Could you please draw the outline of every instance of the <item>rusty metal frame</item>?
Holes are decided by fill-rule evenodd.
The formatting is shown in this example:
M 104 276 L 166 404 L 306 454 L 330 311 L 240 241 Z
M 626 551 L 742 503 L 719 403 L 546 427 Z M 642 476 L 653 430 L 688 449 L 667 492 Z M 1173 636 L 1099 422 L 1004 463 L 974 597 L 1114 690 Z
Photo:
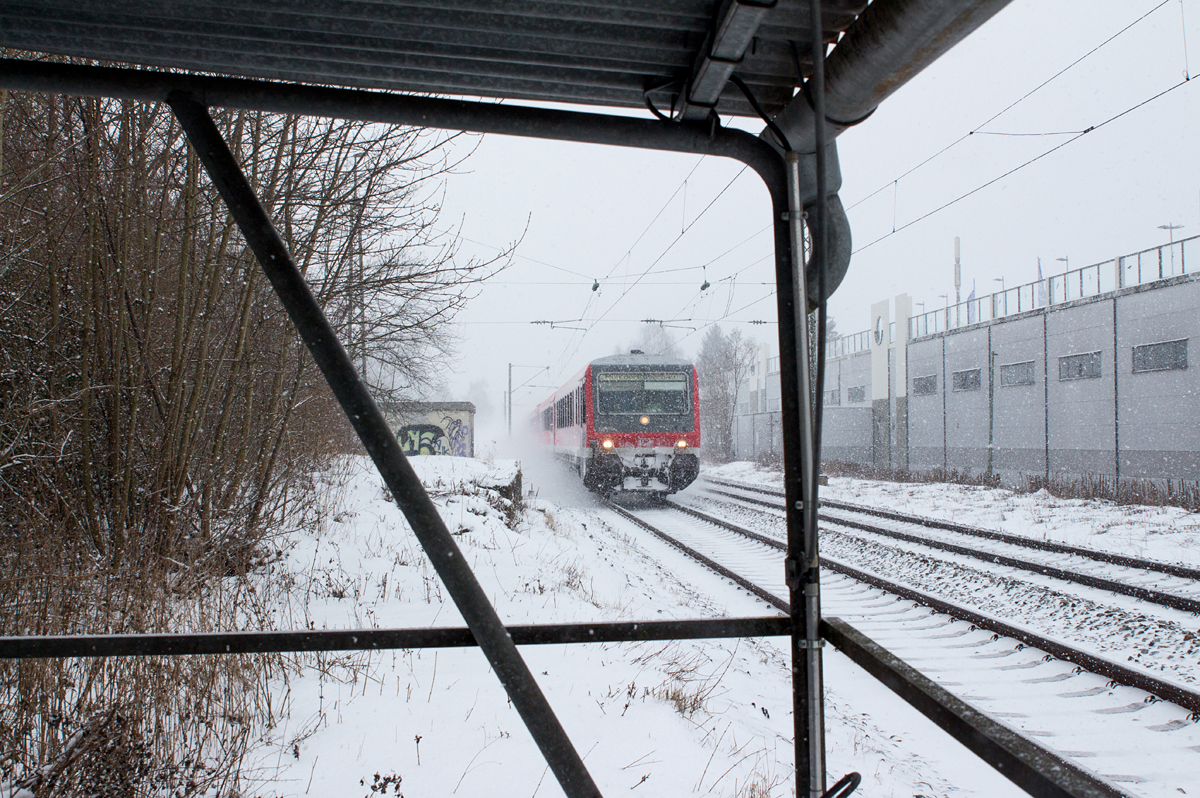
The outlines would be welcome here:
M 516 645 L 788 635 L 794 652 L 805 652 L 815 643 L 806 636 L 807 619 L 796 601 L 793 616 L 504 627 L 486 598 L 349 359 L 208 113 L 210 107 L 329 117 L 701 154 L 737 159 L 754 169 L 765 183 L 772 203 L 784 421 L 785 471 L 790 494 L 809 477 L 798 454 L 803 396 L 798 377 L 805 354 L 796 344 L 807 310 L 798 301 L 799 258 L 794 257 L 785 164 L 774 149 L 749 133 L 720 127 L 715 121 L 675 122 L 250 80 L 0 58 L 0 88 L 170 104 L 296 326 L 468 624 L 467 628 L 32 637 L 0 637 L 0 658 L 128 656 L 473 646 L 483 649 L 567 796 L 600 795 L 517 650 Z M 1013 756 L 996 756 L 994 723 L 942 691 L 928 689 L 928 680 L 835 619 L 822 619 L 821 634 L 993 766 L 1037 796 L 1120 795 L 1064 777 L 1061 763 L 1020 756 L 1022 781 L 1013 776 Z M 824 730 L 811 728 L 820 708 L 797 718 L 797 795 L 813 788 L 806 739 Z M 804 572 L 816 579 L 815 533 L 806 548 L 803 504 L 789 506 L 788 523 L 793 557 L 804 552 Z M 804 656 L 792 669 L 794 695 L 805 691 Z
M 0 85 L 8 89 L 168 103 L 284 307 L 467 624 L 471 637 L 484 653 L 565 793 L 572 798 L 601 795 L 517 648 L 517 641 L 559 643 L 585 639 L 638 640 L 650 632 L 677 638 L 796 633 L 789 618 L 686 622 L 682 625 L 636 624 L 533 628 L 515 636 L 500 620 L 309 288 L 287 248 L 208 111 L 217 107 L 454 129 L 732 157 L 752 167 L 766 183 L 773 204 L 781 338 L 793 339 L 792 279 L 793 261 L 786 217 L 786 183 L 780 159 L 768 145 L 748 133 L 720 127 L 715 121 L 681 123 L 270 82 L 45 62 L 0 59 Z M 40 656 L 138 655 L 183 649 L 198 653 L 222 646 L 227 653 L 274 650 L 463 644 L 463 630 L 396 630 L 382 634 L 356 630 L 346 633 L 254 633 L 235 635 L 128 635 L 70 638 L 0 638 L 0 658 Z

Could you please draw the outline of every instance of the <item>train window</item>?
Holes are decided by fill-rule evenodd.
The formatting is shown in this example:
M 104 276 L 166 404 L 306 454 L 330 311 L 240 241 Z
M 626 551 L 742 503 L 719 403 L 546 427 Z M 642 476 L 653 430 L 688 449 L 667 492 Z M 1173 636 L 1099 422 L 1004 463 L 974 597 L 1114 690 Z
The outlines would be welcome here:
M 930 395 L 937 392 L 937 375 L 926 375 L 928 376 L 914 377 L 912 381 L 912 393 L 917 396 L 924 395 Z
M 1169 341 L 1133 347 L 1132 352 L 1133 363 L 1132 368 L 1133 373 L 1139 373 L 1181 369 L 1187 369 L 1187 348 L 1188 338 L 1173 341 Z
M 1059 357 L 1059 381 L 1097 378 L 1101 377 L 1101 351 Z
M 1006 386 L 1035 385 L 1035 361 L 1030 360 L 1024 362 L 1000 365 L 1000 386 Z
M 971 369 L 952 373 L 952 387 L 953 391 L 970 391 L 979 390 L 981 385 L 981 369 Z
M 542 423 L 544 431 L 552 429 L 552 412 L 551 408 L 546 408 L 542 413 Z
M 865 402 L 865 386 L 857 386 L 847 388 L 847 402 L 852 404 Z
M 659 373 L 620 373 L 602 374 L 598 376 L 597 405 L 596 412 L 600 414 L 633 414 L 670 415 L 687 413 L 690 408 L 687 376 L 682 373 L 663 372 Z

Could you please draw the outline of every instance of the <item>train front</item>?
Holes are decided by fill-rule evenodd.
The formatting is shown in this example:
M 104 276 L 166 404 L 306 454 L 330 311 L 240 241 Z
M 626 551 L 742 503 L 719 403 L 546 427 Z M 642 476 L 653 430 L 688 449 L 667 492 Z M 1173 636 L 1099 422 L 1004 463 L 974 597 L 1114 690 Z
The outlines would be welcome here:
M 587 393 L 592 399 L 591 411 L 588 415 L 588 449 L 585 482 L 589 488 L 604 493 L 623 491 L 667 494 L 681 490 L 695 480 L 699 472 L 700 435 L 698 385 L 694 365 L 682 359 L 648 355 L 635 351 L 628 355 L 617 355 L 592 361 L 587 376 Z

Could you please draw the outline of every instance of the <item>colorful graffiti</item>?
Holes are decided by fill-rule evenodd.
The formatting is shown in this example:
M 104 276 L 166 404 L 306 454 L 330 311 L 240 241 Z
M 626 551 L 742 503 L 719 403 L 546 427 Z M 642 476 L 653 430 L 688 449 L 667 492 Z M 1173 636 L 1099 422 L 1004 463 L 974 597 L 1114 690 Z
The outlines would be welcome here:
M 447 416 L 442 419 L 443 426 L 425 423 L 412 424 L 401 427 L 397 432 L 397 439 L 406 455 L 445 455 L 466 457 L 471 456 L 471 431 L 469 426 L 460 419 Z
M 442 420 L 445 431 L 445 437 L 449 440 L 450 455 L 467 457 L 472 456 L 471 428 L 461 419 L 445 416 Z
M 428 424 L 412 424 L 401 427 L 397 433 L 397 439 L 406 455 L 451 455 L 448 438 L 442 428 L 436 425 Z

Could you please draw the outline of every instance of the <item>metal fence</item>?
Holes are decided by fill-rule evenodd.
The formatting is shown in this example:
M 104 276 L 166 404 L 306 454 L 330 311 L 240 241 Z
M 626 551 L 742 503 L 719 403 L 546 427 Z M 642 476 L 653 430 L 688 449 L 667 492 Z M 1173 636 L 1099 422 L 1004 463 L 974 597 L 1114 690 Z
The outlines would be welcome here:
M 908 320 L 910 338 L 919 337 L 1101 294 L 1123 288 L 1150 283 L 1189 273 L 1188 266 L 1200 263 L 1200 235 L 1098 263 L 992 294 L 914 316 Z
M 826 355 L 829 359 L 846 356 L 870 350 L 870 330 L 842 336 L 826 344 Z

